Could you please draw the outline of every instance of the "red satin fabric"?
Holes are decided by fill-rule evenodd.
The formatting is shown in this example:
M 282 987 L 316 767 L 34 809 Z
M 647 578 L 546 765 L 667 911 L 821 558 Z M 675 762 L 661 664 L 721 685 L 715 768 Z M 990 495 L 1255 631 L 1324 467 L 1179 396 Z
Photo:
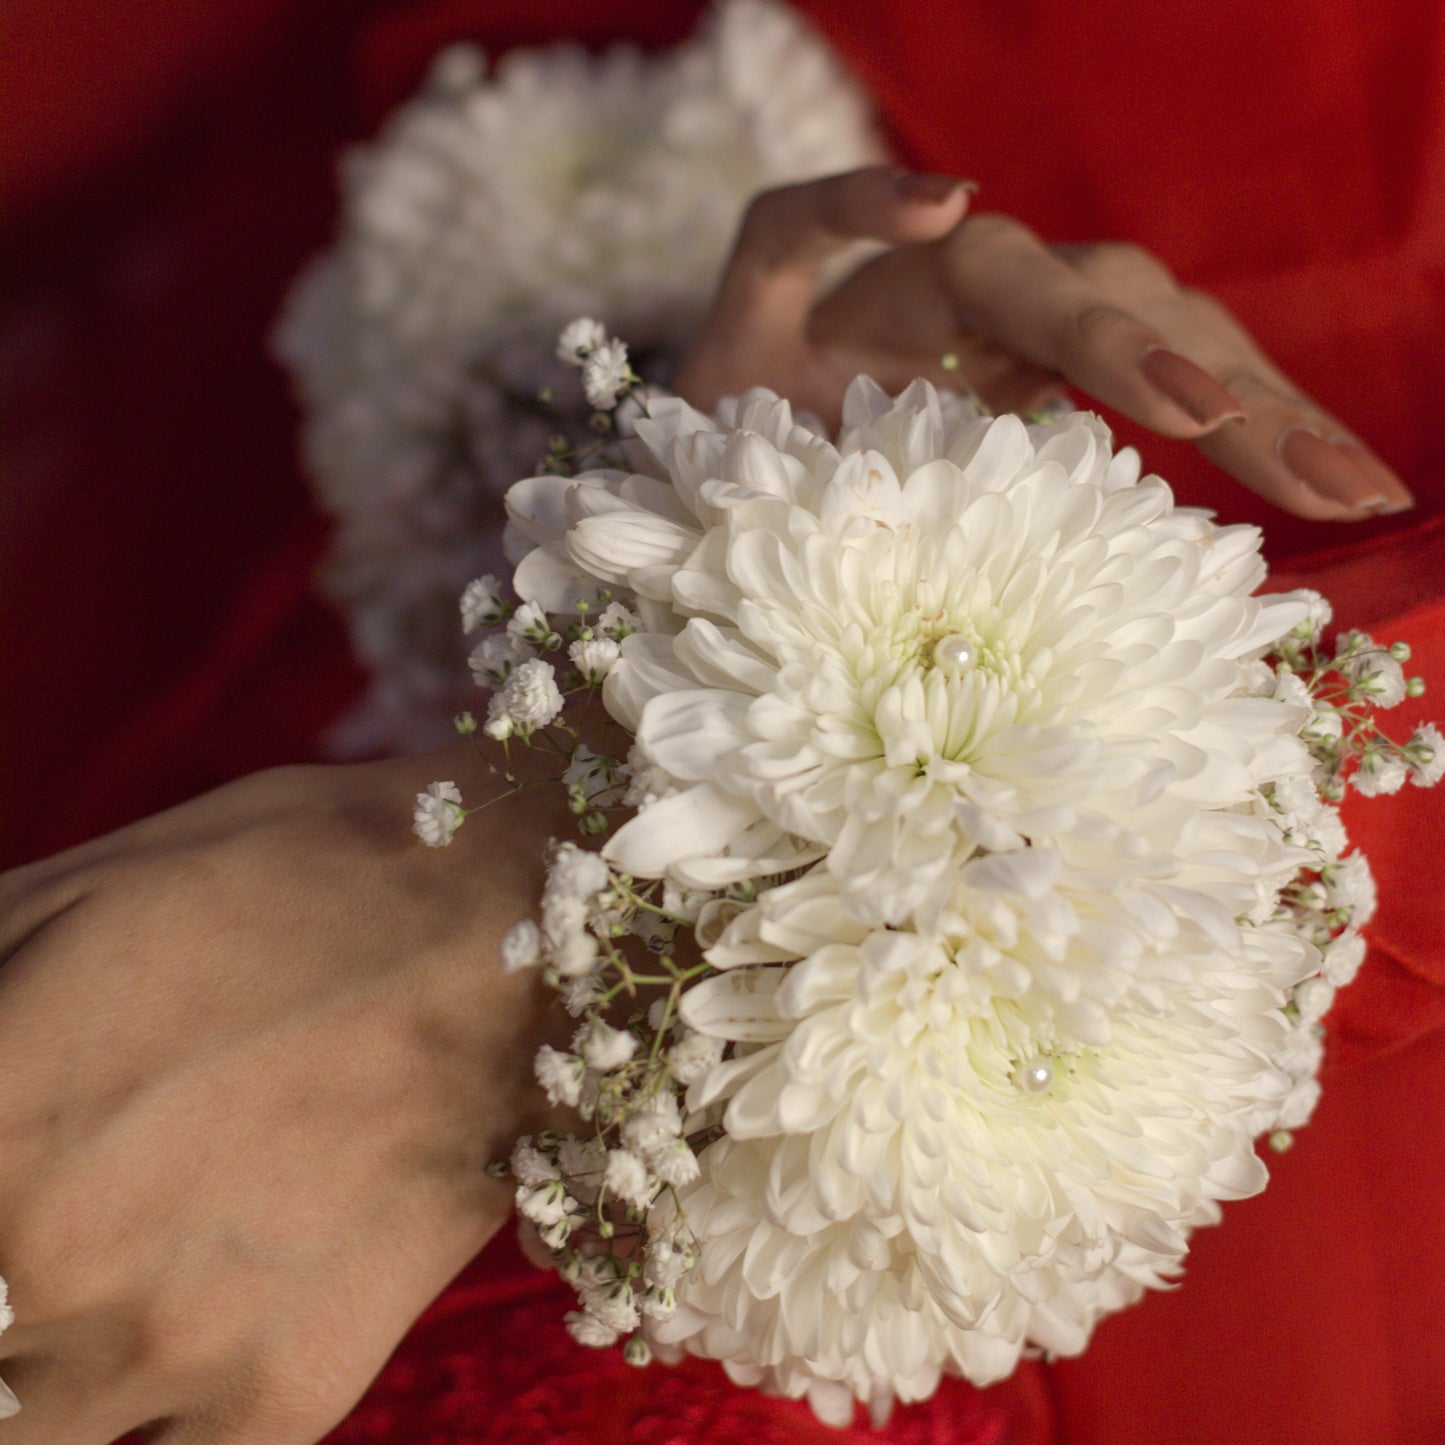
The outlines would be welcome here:
M 324 536 L 295 467 L 295 417 L 263 342 L 288 280 L 333 223 L 332 155 L 408 94 L 437 45 L 468 34 L 495 48 L 564 36 L 670 43 L 688 30 L 698 5 L 579 0 L 526 8 L 500 0 L 283 0 L 153 5 L 137 17 L 91 0 L 13 0 L 0 17 L 0 228 L 6 256 L 0 332 L 0 855 L 12 862 L 58 848 L 262 764 L 303 759 L 359 685 L 338 625 L 308 591 Z M 1391 716 L 1400 731 L 1445 698 L 1445 347 L 1445 20 L 1439 7 L 1402 0 L 1066 4 L 1054 0 L 920 7 L 901 0 L 804 0 L 879 102 L 902 155 L 982 182 L 979 204 L 1017 215 L 1051 239 L 1131 238 L 1231 305 L 1291 376 L 1354 425 L 1403 475 L 1422 501 L 1410 517 L 1346 529 L 1284 519 L 1215 475 L 1187 448 L 1148 440 L 1144 456 L 1188 500 L 1264 526 L 1281 585 L 1321 585 L 1342 623 L 1409 639 L 1434 695 Z M 955 1384 L 872 1439 L 937 1442 L 1426 1442 L 1445 1437 L 1445 1029 L 1445 799 L 1412 790 L 1348 814 L 1383 883 L 1369 964 L 1335 1011 L 1325 1102 L 1265 1192 L 1198 1237 L 1184 1286 L 1104 1324 L 1087 1355 L 982 1394 Z M 556 1322 L 566 1295 L 499 1242 L 423 1318 L 337 1443 L 833 1440 L 799 1410 L 730 1391 L 710 1366 L 638 1373 L 569 1345 Z

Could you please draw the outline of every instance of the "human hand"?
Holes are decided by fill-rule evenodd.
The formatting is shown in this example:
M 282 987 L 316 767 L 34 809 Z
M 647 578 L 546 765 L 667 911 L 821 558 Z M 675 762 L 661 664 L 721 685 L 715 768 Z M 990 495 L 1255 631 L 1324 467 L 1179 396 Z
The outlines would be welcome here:
M 767 385 L 836 424 L 846 383 L 862 371 L 894 391 L 919 375 L 945 386 L 973 388 L 992 409 L 1027 412 L 1066 397 L 1066 383 L 1165 436 L 1190 439 L 1214 462 L 1273 504 L 1302 517 L 1348 520 L 1401 510 L 1413 503 L 1407 488 L 1368 448 L 1275 368 L 1237 321 L 1213 298 L 1180 285 L 1160 262 L 1137 247 L 1118 243 L 1049 248 L 1018 223 L 997 214 L 966 217 L 967 185 L 948 177 L 902 174 L 880 167 L 765 192 L 747 213 L 712 310 L 676 379 L 678 392 L 704 409 L 752 384 Z M 820 277 L 826 264 L 862 238 L 892 247 L 865 264 L 831 293 L 820 295 Z M 940 365 L 949 353 L 958 360 L 956 371 Z
M 0 877 L 0 1265 L 18 1318 L 0 1340 L 0 1369 L 23 1407 L 0 1426 L 3 1445 L 102 1445 L 141 1425 L 163 1445 L 310 1445 L 346 1414 L 418 1314 L 508 1217 L 511 1192 L 484 1169 L 534 1122 L 530 1057 L 544 1037 L 545 992 L 534 975 L 504 976 L 496 962 L 499 937 L 539 896 L 546 838 L 572 828 L 558 788 L 511 799 L 470 818 L 448 850 L 425 849 L 408 829 L 410 797 L 436 777 L 453 777 L 477 800 L 493 788 L 470 746 L 440 756 L 353 768 L 289 769 L 258 775 L 84 847 Z

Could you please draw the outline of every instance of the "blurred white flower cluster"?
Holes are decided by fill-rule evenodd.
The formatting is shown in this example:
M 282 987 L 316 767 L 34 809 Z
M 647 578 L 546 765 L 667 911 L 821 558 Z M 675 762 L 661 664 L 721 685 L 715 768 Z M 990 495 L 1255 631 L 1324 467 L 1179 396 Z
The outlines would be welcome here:
M 600 1346 L 626 1336 L 632 1361 L 690 1352 L 722 1360 L 735 1380 L 807 1399 L 829 1421 L 928 1396 L 946 1371 L 984 1383 L 1009 1374 L 1026 1348 L 1077 1354 L 1100 1318 L 1176 1275 L 1194 1229 L 1267 1183 L 1257 1137 L 1284 1149 L 1317 1100 L 1323 1016 L 1360 966 L 1375 889 L 1364 857 L 1350 852 L 1336 804 L 1351 783 L 1366 795 L 1439 780 L 1445 761 L 1431 725 L 1395 744 L 1373 719 L 1422 687 L 1402 671 L 1409 649 L 1348 632 L 1326 649 L 1327 604 L 1313 593 L 1253 596 L 1264 577 L 1258 533 L 1183 508 L 1085 413 L 1027 426 L 917 383 L 894 400 L 863 379 L 850 388 L 836 441 L 761 389 L 704 416 L 674 398 L 647 395 L 607 467 L 568 477 L 560 465 L 511 489 L 508 514 L 529 549 L 514 572 L 515 606 L 485 577 L 463 597 L 463 614 L 491 619 L 473 668 L 494 693 L 484 730 L 507 743 L 546 733 L 583 836 L 607 838 L 599 854 L 564 845 L 554 858 L 538 923 L 518 923 L 503 949 L 507 967 L 541 967 L 580 1023 L 569 1050 L 542 1049 L 536 1074 L 553 1103 L 579 1109 L 592 1135 L 522 1141 L 510 1167 L 542 1252 L 580 1292 L 573 1337 Z M 602 327 L 569 327 L 561 349 L 576 366 L 603 355 L 612 409 L 636 403 L 639 380 Z M 634 741 L 625 759 L 593 753 L 567 721 L 565 697 L 596 691 Z
M 657 57 L 620 47 L 597 57 L 568 46 L 512 52 L 492 69 L 476 48 L 462 45 L 441 54 L 421 94 L 393 117 L 378 139 L 346 157 L 339 241 L 299 282 L 277 332 L 277 350 L 293 373 L 306 415 L 305 451 L 319 501 L 338 523 L 325 585 L 348 616 L 355 650 L 372 675 L 370 693 L 334 739 L 343 755 L 437 745 L 442 719 L 462 705 L 469 678 L 454 630 L 455 597 L 469 577 L 501 566 L 501 495 L 514 480 L 533 471 L 559 429 L 572 442 L 586 435 L 589 407 L 610 406 L 619 378 L 615 351 L 598 349 L 580 379 L 557 363 L 553 347 L 561 322 L 581 311 L 628 335 L 645 371 L 665 378 L 703 312 L 747 200 L 760 189 L 881 159 L 865 99 L 822 41 L 786 6 L 767 0 L 726 0 L 695 39 Z

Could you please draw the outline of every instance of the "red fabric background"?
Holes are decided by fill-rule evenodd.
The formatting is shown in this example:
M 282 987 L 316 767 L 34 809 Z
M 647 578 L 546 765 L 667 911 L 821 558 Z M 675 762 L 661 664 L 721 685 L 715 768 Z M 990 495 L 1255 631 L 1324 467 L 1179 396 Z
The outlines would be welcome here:
M 295 466 L 295 418 L 264 341 L 288 280 L 333 224 L 333 154 L 408 94 L 437 44 L 468 34 L 495 48 L 563 35 L 667 43 L 688 30 L 697 4 L 574 0 L 527 8 L 497 0 L 257 0 L 130 7 L 87 0 L 13 0 L 0 14 L 0 411 L 0 860 L 15 861 L 57 848 L 255 767 L 304 757 L 359 684 L 337 623 L 307 590 L 324 537 Z M 1343 622 L 1409 638 L 1438 699 L 1445 688 L 1445 432 L 1436 419 L 1445 386 L 1445 18 L 1433 4 L 1328 0 L 1067 4 L 1057 0 L 919 7 L 896 0 L 806 0 L 882 106 L 903 155 L 980 180 L 980 204 L 1018 215 L 1051 239 L 1132 238 L 1232 305 L 1289 373 L 1358 428 L 1421 496 L 1416 514 L 1347 531 L 1282 519 L 1214 475 L 1187 448 L 1148 442 L 1144 455 L 1189 500 L 1262 524 L 1284 585 L 1322 585 Z M 1445 1152 L 1445 810 L 1437 797 L 1411 792 L 1349 815 L 1386 888 L 1366 970 L 1336 1011 L 1326 1099 L 1263 1197 L 1228 1209 L 1224 1226 L 1200 1235 L 1185 1286 L 1103 1325 L 1088 1355 L 980 1398 L 960 1385 L 892 1426 L 886 1438 L 943 1441 L 1430 1441 L 1445 1437 Z M 697 1366 L 674 1385 L 580 1357 L 534 1321 L 558 1303 L 504 1246 L 492 1249 L 425 1319 L 338 1442 L 805 1438 L 800 1416 L 718 1391 L 715 1373 Z M 613 1402 L 605 1418 L 568 1415 L 527 1357 Z

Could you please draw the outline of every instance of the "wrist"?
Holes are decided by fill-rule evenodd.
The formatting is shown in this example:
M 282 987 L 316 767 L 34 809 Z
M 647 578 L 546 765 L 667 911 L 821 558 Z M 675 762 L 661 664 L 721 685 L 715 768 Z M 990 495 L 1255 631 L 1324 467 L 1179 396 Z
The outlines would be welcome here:
M 561 772 L 562 761 L 538 751 L 474 736 L 432 753 L 368 766 L 367 791 L 374 816 L 384 817 L 390 848 L 402 852 L 411 888 L 424 891 L 427 913 L 445 944 L 435 955 L 435 1014 L 442 1028 L 470 1057 L 469 1065 L 486 1081 L 487 1102 L 478 1142 L 487 1162 L 507 1155 L 518 1136 L 558 1122 L 534 1078 L 533 1061 L 542 1044 L 564 1047 L 573 1027 L 534 969 L 508 974 L 501 964 L 501 939 L 514 924 L 535 914 L 541 896 L 551 842 L 576 836 L 576 824 L 561 786 L 548 781 Z M 468 814 L 446 847 L 426 848 L 407 826 L 406 811 L 415 796 L 437 781 L 455 782 Z M 416 940 L 422 957 L 432 954 L 426 939 Z

